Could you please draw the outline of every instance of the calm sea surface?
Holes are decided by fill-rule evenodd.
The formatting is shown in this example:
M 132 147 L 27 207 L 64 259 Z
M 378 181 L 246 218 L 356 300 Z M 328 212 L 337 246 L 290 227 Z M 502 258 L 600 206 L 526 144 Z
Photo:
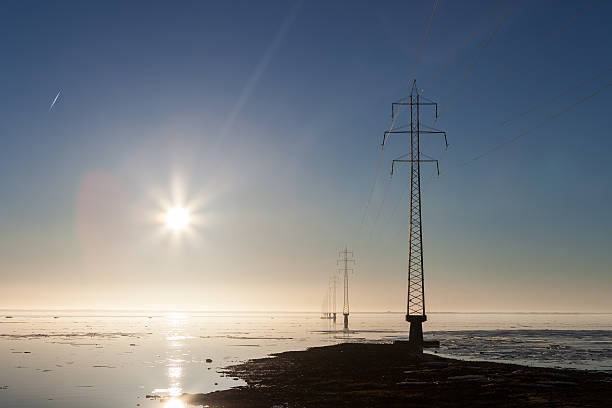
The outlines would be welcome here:
M 401 314 L 351 314 L 350 332 L 342 332 L 341 315 L 337 325 L 314 314 L 272 313 L 241 313 L 77 312 L 34 312 L 0 311 L 0 407 L 150 407 L 179 408 L 183 405 L 170 397 L 184 393 L 208 392 L 242 384 L 240 380 L 224 376 L 217 371 L 227 365 L 277 352 L 345 342 L 375 341 L 386 342 L 406 338 L 408 327 Z M 612 372 L 612 314 L 438 314 L 430 314 L 425 327 L 427 338 L 441 340 L 437 354 L 466 359 L 510 362 L 528 365 L 596 370 Z

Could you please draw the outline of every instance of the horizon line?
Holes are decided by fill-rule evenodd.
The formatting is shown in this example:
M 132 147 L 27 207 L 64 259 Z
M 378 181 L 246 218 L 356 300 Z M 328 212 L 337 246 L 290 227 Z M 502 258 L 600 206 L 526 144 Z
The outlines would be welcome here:
M 290 310 L 215 310 L 193 309 L 141 309 L 98 308 L 0 308 L 0 312 L 142 312 L 171 313 L 249 313 L 253 314 L 272 313 L 307 314 L 324 314 L 320 311 Z M 589 314 L 612 314 L 612 311 L 597 312 L 591 311 L 433 311 L 426 314 L 557 314 L 568 315 L 572 314 L 576 315 Z M 388 311 L 356 311 L 350 313 L 352 314 L 406 314 L 402 311 Z

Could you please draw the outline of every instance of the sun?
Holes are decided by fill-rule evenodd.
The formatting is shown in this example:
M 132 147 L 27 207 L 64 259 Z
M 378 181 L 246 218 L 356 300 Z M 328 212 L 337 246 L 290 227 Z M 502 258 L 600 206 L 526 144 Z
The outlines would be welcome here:
M 165 215 L 165 224 L 171 229 L 175 231 L 180 231 L 185 229 L 189 224 L 191 220 L 191 217 L 189 213 L 185 208 L 181 207 L 173 207 L 168 210 Z

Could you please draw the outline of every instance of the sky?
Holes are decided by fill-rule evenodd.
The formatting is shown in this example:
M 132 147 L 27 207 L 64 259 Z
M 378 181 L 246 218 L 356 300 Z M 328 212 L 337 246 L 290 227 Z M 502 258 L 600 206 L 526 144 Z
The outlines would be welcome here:
M 423 164 L 423 230 L 427 311 L 612 312 L 612 227 L 609 152 L 612 147 L 612 57 L 609 25 L 612 3 L 604 1 L 409 1 L 304 1 L 58 2 L 3 1 L 0 14 L 0 308 L 319 311 L 340 250 L 347 246 L 355 252 L 356 265 L 350 279 L 351 311 L 405 311 L 409 207 L 404 192 L 409 173 L 403 167 L 390 179 L 391 160 L 409 151 L 406 136 L 394 135 L 381 153 L 382 134 L 391 125 L 391 103 L 406 97 L 414 78 L 423 96 L 440 103 L 440 118 L 424 107 L 420 123 L 448 131 L 449 149 L 436 134 L 423 136 L 422 152 L 439 160 L 441 175 L 429 164 Z M 188 208 L 193 221 L 186 231 L 173 232 L 163 225 L 163 213 L 175 205 Z M 405 126 L 407 114 L 402 112 L 395 126 Z

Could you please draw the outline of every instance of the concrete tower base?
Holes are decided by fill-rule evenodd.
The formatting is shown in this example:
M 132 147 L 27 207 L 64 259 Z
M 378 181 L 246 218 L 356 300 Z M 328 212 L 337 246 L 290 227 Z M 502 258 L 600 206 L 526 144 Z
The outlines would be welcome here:
M 349 316 L 348 314 L 344 314 L 344 329 L 347 330 L 348 330 L 348 316 Z
M 409 340 L 408 342 L 411 348 L 417 351 L 422 352 L 424 343 L 423 338 L 423 334 L 422 323 L 426 321 L 427 317 L 424 315 L 407 315 L 406 319 L 410 324 Z

